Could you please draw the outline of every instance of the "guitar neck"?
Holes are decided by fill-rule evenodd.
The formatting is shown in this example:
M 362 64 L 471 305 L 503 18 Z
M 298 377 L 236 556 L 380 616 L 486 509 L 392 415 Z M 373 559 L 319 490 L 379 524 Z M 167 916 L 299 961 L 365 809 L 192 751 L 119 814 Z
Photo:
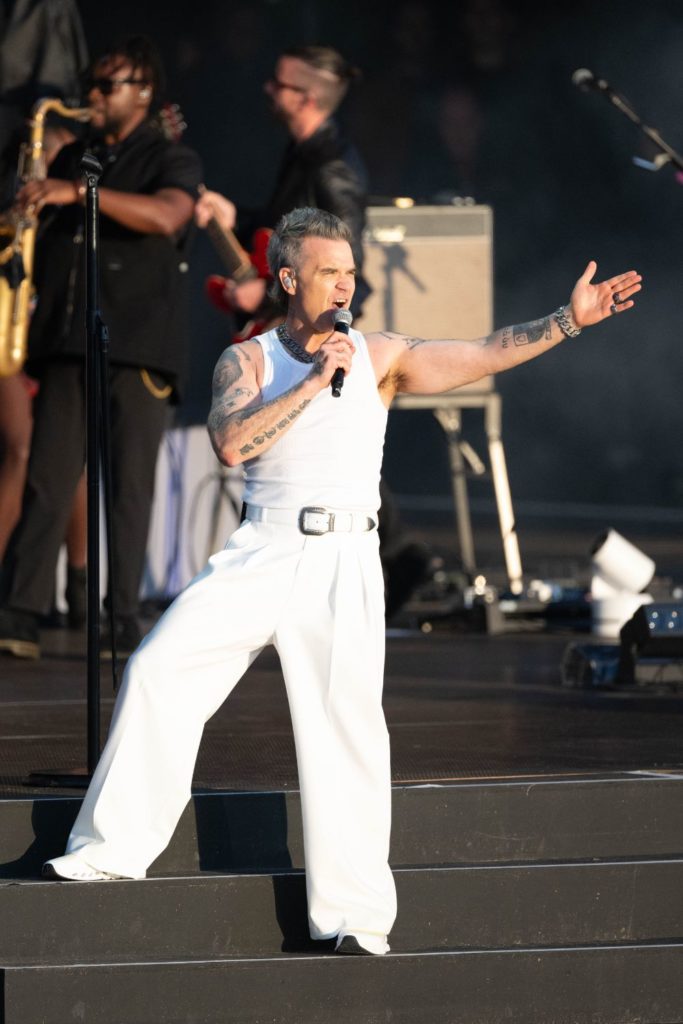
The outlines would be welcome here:
M 251 261 L 249 255 L 240 244 L 234 233 L 229 229 L 222 228 L 214 216 L 207 224 L 206 229 L 216 250 L 231 278 L 238 282 L 249 280 L 259 276 Z

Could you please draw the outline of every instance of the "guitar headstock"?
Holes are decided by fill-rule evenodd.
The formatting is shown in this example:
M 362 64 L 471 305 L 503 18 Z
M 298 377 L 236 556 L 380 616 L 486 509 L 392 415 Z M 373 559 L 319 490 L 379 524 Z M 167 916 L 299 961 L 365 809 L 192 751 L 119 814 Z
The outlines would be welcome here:
M 161 106 L 152 119 L 152 123 L 156 126 L 161 133 L 168 141 L 176 143 L 180 141 L 184 132 L 188 128 L 182 111 L 178 104 L 174 103 L 166 103 Z

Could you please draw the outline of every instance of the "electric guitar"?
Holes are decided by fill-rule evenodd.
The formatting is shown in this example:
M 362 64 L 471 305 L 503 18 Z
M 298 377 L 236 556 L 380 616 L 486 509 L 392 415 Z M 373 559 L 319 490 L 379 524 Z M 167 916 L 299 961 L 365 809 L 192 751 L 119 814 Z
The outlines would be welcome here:
M 223 228 L 213 216 L 205 228 L 227 271 L 227 275 L 210 275 L 205 282 L 205 293 L 214 306 L 225 313 L 240 314 L 240 310 L 233 307 L 226 292 L 226 286 L 230 280 L 238 284 L 258 278 L 268 281 L 271 277 L 267 260 L 267 246 L 273 230 L 260 227 L 253 235 L 251 253 L 243 247 L 232 230 Z M 282 320 L 282 315 L 274 315 L 272 304 L 266 299 L 262 305 L 233 338 L 231 343 L 239 343 L 266 331 Z
M 270 274 L 267 261 L 267 247 L 272 231 L 266 228 L 257 229 L 252 239 L 252 249 L 250 253 L 243 248 L 232 230 L 223 228 L 213 216 L 205 228 L 227 271 L 227 276 L 211 275 L 206 282 L 207 295 L 217 308 L 225 312 L 235 312 L 224 290 L 228 280 L 232 279 L 238 284 L 257 278 L 270 279 Z
M 151 124 L 169 141 L 175 143 L 179 142 L 187 126 L 183 113 L 178 104 L 167 102 L 161 106 L 161 107 L 151 119 Z
M 251 254 L 247 253 L 231 230 L 223 229 L 214 216 L 207 226 L 207 231 L 228 272 L 228 277 L 213 275 L 206 279 L 205 289 L 210 301 L 223 312 L 234 312 L 225 291 L 225 285 L 230 278 L 239 283 L 258 277 L 268 279 L 270 275 L 267 260 L 267 247 L 272 231 L 263 227 L 255 232 Z M 168 141 L 178 143 L 187 127 L 183 112 L 177 103 L 165 103 L 152 119 L 152 123 Z M 273 320 L 272 313 L 264 304 L 264 316 L 250 319 L 232 340 L 236 342 L 243 341 L 265 331 L 278 322 L 280 318 Z

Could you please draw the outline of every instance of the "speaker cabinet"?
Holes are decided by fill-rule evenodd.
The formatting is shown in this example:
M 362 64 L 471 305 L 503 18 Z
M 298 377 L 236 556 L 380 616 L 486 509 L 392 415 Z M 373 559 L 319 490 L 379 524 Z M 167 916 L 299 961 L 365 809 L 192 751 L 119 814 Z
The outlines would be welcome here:
M 365 303 L 359 326 L 365 333 L 385 329 L 427 338 L 474 338 L 486 335 L 492 330 L 493 287 L 492 282 L 492 209 L 486 206 L 453 207 L 424 205 L 402 210 L 392 206 L 368 208 L 365 242 L 365 275 L 374 291 Z M 468 386 L 479 391 L 493 388 L 492 377 Z

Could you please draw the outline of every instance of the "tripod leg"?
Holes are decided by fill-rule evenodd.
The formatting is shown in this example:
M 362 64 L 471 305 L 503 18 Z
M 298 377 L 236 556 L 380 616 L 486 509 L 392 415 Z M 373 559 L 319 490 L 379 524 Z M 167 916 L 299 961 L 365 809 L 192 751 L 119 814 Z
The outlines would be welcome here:
M 523 589 L 522 567 L 504 451 L 501 435 L 501 402 L 499 394 L 492 394 L 487 401 L 486 410 L 486 429 L 491 467 L 507 574 L 512 594 L 521 594 Z
M 456 409 L 436 408 L 434 414 L 447 436 L 452 487 L 456 516 L 456 521 L 462 565 L 465 571 L 472 577 L 476 572 L 476 561 L 466 477 L 466 468 L 461 445 L 461 411 Z

